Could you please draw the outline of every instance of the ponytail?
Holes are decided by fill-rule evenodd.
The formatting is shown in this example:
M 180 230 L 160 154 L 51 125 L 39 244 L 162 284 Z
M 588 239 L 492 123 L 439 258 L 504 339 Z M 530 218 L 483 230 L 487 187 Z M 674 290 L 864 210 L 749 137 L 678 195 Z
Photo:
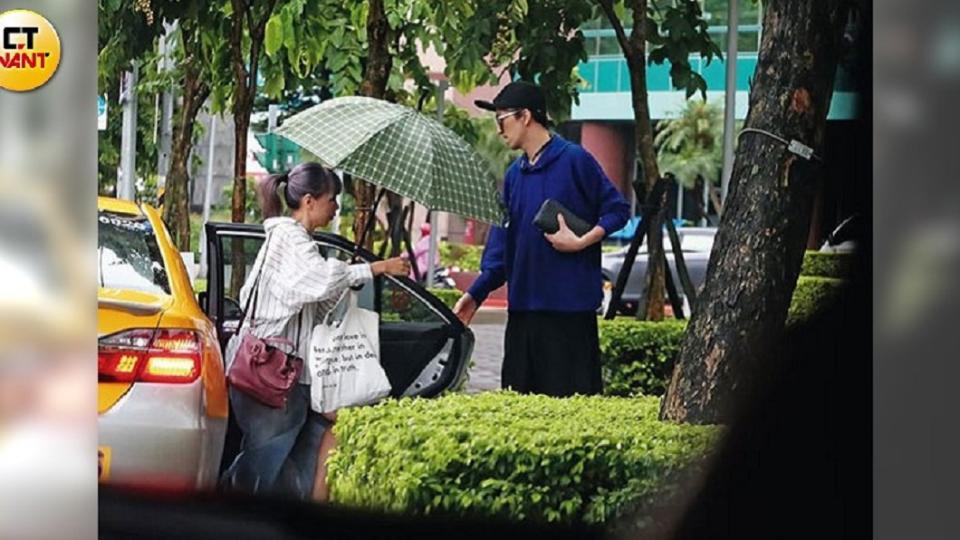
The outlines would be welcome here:
M 271 175 L 257 185 L 257 194 L 263 217 L 267 218 L 280 216 L 282 212 L 282 205 L 279 192 L 282 190 L 286 199 L 286 188 L 289 181 L 287 173 Z

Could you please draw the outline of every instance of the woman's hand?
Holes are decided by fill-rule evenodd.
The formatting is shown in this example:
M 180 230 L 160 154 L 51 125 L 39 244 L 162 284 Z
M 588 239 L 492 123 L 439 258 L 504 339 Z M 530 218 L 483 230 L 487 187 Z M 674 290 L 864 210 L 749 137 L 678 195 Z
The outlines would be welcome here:
M 373 275 L 377 276 L 385 274 L 396 276 L 405 276 L 409 274 L 410 270 L 410 266 L 409 262 L 401 257 L 395 257 L 390 259 L 371 263 L 371 270 Z

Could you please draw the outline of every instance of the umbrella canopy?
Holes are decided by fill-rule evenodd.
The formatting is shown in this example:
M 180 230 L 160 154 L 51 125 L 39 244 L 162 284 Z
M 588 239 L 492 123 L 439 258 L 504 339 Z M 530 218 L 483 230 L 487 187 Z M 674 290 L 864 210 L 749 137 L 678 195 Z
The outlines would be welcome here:
M 430 209 L 449 212 L 489 223 L 500 224 L 503 218 L 503 211 L 495 180 L 484 159 L 453 131 L 407 107 L 372 98 L 353 96 L 329 100 L 288 118 L 277 132 L 317 156 L 324 165 L 341 170 L 418 202 Z

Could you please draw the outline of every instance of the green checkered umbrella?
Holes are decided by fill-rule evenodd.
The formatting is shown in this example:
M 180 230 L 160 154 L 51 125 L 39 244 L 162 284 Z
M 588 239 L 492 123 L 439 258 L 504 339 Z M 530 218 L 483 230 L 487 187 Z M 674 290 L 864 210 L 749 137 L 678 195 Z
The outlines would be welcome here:
M 455 133 L 437 122 L 407 107 L 368 97 L 342 97 L 323 102 L 286 120 L 276 132 L 315 154 L 326 166 L 341 170 L 414 200 L 432 210 L 446 211 L 485 222 L 499 224 L 504 216 L 495 180 L 483 158 Z

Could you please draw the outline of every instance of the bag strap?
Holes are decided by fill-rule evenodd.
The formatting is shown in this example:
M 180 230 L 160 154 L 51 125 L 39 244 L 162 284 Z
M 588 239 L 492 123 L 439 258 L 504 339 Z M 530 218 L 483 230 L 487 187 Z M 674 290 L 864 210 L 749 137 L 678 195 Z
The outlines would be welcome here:
M 296 339 L 294 347 L 293 356 L 298 356 L 300 344 L 301 331 L 303 314 L 303 309 L 301 309 L 298 315 L 298 324 L 297 328 Z
M 324 324 L 329 324 L 331 317 L 336 311 L 347 296 L 352 293 L 354 294 L 353 298 L 355 298 L 355 293 L 348 286 L 344 291 L 330 310 L 325 314 L 323 321 Z
M 253 284 L 253 290 L 248 298 L 240 319 L 237 329 L 237 333 L 241 330 L 249 312 L 250 315 L 251 325 L 255 324 L 255 318 L 254 311 L 256 310 L 257 300 L 259 293 L 259 286 L 263 271 L 264 266 L 266 263 L 269 243 L 273 234 L 269 233 L 263 247 L 263 259 Z M 252 302 L 252 312 L 251 309 L 251 300 Z

